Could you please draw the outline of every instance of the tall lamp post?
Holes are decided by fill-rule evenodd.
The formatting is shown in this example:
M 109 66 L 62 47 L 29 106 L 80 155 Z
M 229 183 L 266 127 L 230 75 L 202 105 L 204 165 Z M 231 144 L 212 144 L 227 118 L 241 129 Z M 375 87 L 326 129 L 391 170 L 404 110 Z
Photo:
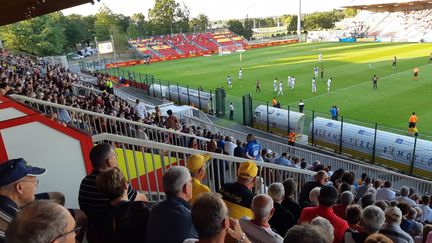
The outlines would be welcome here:
M 297 33 L 299 41 L 300 43 L 301 39 L 301 0 L 299 0 L 299 4 L 298 2 L 299 6 L 298 12 L 297 27 Z

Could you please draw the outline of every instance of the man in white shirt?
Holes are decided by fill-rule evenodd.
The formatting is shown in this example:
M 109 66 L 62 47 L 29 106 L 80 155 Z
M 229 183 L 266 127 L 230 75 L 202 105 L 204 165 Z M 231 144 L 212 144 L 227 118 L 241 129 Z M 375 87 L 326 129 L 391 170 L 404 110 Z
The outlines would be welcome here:
M 376 197 L 377 202 L 379 200 L 392 201 L 395 197 L 396 193 L 391 189 L 392 185 L 390 181 L 385 181 L 383 184 L 383 186 L 377 190 Z
M 424 223 L 432 223 L 432 210 L 429 205 L 430 201 L 430 197 L 426 195 L 425 194 L 422 198 L 422 200 L 423 204 L 419 205 L 419 207 L 422 211 L 422 215 L 421 216 L 420 221 Z
M 275 94 L 277 92 L 278 84 L 277 86 L 278 82 L 277 84 L 277 79 L 276 77 L 273 83 L 274 88 L 273 86 L 274 90 Z
M 234 108 L 232 101 L 229 106 L 229 111 L 230 111 L 229 115 L 229 119 L 232 120 L 233 120 L 233 115 L 235 107 Z
M 238 78 L 240 80 L 242 80 L 243 74 L 242 68 L 239 69 Z
M 332 78 L 329 78 L 327 82 L 327 92 L 330 92 L 331 82 L 332 82 Z
M 316 81 L 314 76 L 312 79 L 312 93 L 316 93 Z
M 283 86 L 282 81 L 280 81 L 279 86 L 279 91 L 277 95 L 279 96 L 280 95 L 284 95 L 283 90 Z
M 240 220 L 240 225 L 242 229 L 247 236 L 252 242 L 257 243 L 283 243 L 283 238 L 278 234 L 273 231 L 268 223 L 272 216 L 274 212 L 273 201 L 271 197 L 265 194 L 261 194 L 254 197 L 252 203 L 252 210 L 254 214 L 254 219 L 242 218 Z
M 314 68 L 314 76 L 317 77 L 318 77 L 318 72 L 319 70 L 317 66 L 315 67 Z
M 234 138 L 230 136 L 227 136 L 225 140 L 224 147 L 224 152 L 225 152 L 231 156 L 235 155 L 234 154 L 234 149 L 238 146 L 233 142 L 234 140 Z
M 227 82 L 228 88 L 232 88 L 232 80 L 230 76 L 227 77 Z
M 140 120 L 144 120 L 145 116 L 146 118 L 147 112 L 147 111 L 143 102 L 142 104 L 139 99 L 136 99 L 136 104 L 134 108 L 134 111 L 136 115 Z
M 415 207 L 417 205 L 416 202 L 408 197 L 409 195 L 409 188 L 405 186 L 402 186 L 400 190 L 400 196 L 396 198 L 396 201 L 405 203 L 411 206 L 411 207 Z
M 290 87 L 292 91 L 294 89 L 295 85 L 295 78 L 294 75 L 291 79 L 291 87 Z

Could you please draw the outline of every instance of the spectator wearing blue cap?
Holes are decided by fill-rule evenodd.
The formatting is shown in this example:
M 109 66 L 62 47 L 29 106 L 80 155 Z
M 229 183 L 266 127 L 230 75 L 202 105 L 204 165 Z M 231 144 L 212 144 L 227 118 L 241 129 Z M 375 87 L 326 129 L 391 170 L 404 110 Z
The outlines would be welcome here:
M 5 232 L 10 222 L 15 218 L 19 208 L 20 208 L 35 200 L 35 196 L 34 195 L 39 181 L 37 176 L 44 174 L 47 170 L 43 168 L 33 167 L 27 164 L 25 160 L 21 158 L 17 159 L 12 159 L 0 164 L 0 242 L 4 241 Z

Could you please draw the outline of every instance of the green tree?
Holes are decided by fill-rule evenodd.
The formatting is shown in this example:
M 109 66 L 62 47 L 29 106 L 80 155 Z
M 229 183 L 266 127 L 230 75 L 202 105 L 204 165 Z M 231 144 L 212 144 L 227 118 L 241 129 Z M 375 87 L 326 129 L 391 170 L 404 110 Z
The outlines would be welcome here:
M 293 16 L 292 16 L 291 20 L 287 28 L 288 31 L 291 32 L 296 32 L 297 30 L 297 21 L 298 17 L 299 16 L 295 15 Z M 301 24 L 303 27 L 304 22 L 303 20 Z
M 103 4 L 99 11 L 95 16 L 95 22 L 94 26 L 95 32 L 95 36 L 100 40 L 108 40 L 113 30 L 117 29 L 119 25 L 118 21 L 116 17 L 110 9 L 104 4 Z
M 68 16 L 64 16 L 62 19 L 62 23 L 64 27 L 65 31 L 65 37 L 67 42 L 66 47 L 68 51 L 72 51 L 76 49 L 76 45 L 78 44 L 82 44 L 86 45 L 86 29 L 82 27 L 85 26 L 84 18 L 80 15 L 74 14 Z
M 282 16 L 281 20 L 283 24 L 284 25 L 289 26 L 293 17 L 294 16 L 289 15 L 285 15 L 283 16 Z
M 345 8 L 343 11 L 344 17 L 346 18 L 350 18 L 356 16 L 358 11 L 356 10 L 358 9 L 349 8 Z
M 148 13 L 153 35 L 154 34 L 165 34 L 183 31 L 185 32 L 189 30 L 189 17 L 190 13 L 188 8 L 184 5 L 185 4 L 181 5 L 173 0 L 156 0 L 153 8 L 148 10 L 150 11 Z
M 246 18 L 245 21 L 243 35 L 243 37 L 247 39 L 248 40 L 250 40 L 253 35 L 253 29 L 252 31 L 253 25 L 253 20 L 251 19 Z
M 148 24 L 145 19 L 145 16 L 141 13 L 135 13 L 137 14 L 133 14 L 130 19 L 129 25 L 126 32 L 129 37 L 132 38 L 142 37 L 150 34 L 147 33 Z
M 116 21 L 118 24 L 119 30 L 122 32 L 126 32 L 128 27 L 131 21 L 131 17 L 123 15 L 124 14 L 117 14 L 119 15 L 115 15 Z
M 229 20 L 227 23 L 228 29 L 233 32 L 239 35 L 243 36 L 244 32 L 244 27 L 242 23 L 238 20 Z
M 64 50 L 66 45 L 66 39 L 61 19 L 64 16 L 58 12 L 39 17 L 5 26 L 1 27 L 1 38 L 5 41 L 5 45 L 9 48 L 18 50 L 39 56 L 56 55 L 64 54 Z
M 206 31 L 206 29 L 209 23 L 209 21 L 208 17 L 204 14 L 199 14 L 197 17 L 190 20 L 190 29 L 196 32 L 202 32 Z

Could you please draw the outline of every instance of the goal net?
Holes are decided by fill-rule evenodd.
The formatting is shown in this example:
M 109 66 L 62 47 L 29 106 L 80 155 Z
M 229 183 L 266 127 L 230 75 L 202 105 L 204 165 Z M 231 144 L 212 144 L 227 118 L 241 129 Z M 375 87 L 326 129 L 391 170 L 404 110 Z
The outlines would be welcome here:
M 243 46 L 243 45 L 238 43 L 238 44 L 231 45 L 227 45 L 219 46 L 218 48 L 218 52 L 219 56 L 230 54 L 237 52 L 244 52 L 245 50 Z

